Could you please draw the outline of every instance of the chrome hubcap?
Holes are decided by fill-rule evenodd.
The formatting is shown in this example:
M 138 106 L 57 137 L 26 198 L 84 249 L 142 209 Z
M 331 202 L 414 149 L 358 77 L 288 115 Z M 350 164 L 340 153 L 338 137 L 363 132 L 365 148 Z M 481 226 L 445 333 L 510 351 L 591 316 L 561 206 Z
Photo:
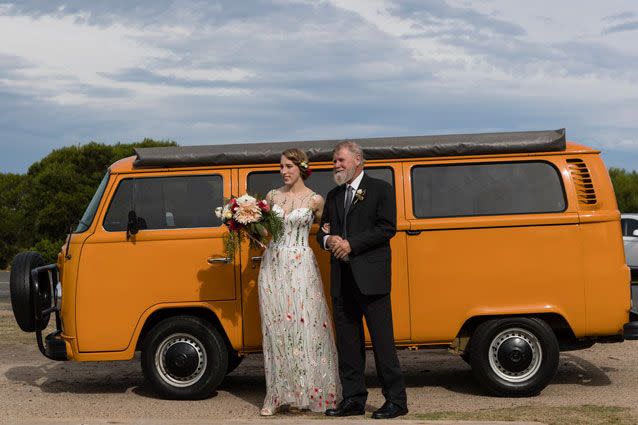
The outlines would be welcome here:
M 492 341 L 490 345 L 488 357 L 490 366 L 499 378 L 512 383 L 517 383 L 525 381 L 536 374 L 540 368 L 542 360 L 542 349 L 539 340 L 533 333 L 521 328 L 512 328 L 499 333 Z
M 163 340 L 159 346 L 155 356 L 155 365 L 161 378 L 167 383 L 176 387 L 186 387 L 192 385 L 201 379 L 205 371 L 207 364 L 207 356 L 203 345 L 198 339 L 191 335 L 187 334 L 173 334 Z

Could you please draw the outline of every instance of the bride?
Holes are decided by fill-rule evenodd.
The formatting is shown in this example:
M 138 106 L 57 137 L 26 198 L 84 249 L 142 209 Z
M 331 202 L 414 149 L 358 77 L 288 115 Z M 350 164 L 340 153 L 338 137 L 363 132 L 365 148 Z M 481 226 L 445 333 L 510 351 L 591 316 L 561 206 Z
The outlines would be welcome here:
M 283 152 L 280 161 L 280 170 L 284 185 L 278 189 L 271 190 L 266 197 L 273 209 L 284 216 L 284 234 L 278 241 L 270 243 L 263 255 L 258 281 L 260 313 L 262 328 L 264 361 L 267 390 L 261 414 L 266 416 L 273 415 L 277 410 L 290 407 L 322 412 L 329 408 L 334 408 L 341 398 L 341 391 L 332 323 L 324 296 L 323 287 L 316 259 L 308 243 L 309 232 L 313 222 L 320 222 L 324 199 L 304 185 L 304 181 L 311 173 L 307 155 L 299 149 L 290 149 Z

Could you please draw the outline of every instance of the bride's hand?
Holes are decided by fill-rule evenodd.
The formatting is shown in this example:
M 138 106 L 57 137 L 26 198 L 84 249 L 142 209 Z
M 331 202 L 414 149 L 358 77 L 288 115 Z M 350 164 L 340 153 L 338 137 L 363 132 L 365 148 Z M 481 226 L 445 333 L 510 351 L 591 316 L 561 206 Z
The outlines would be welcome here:
M 322 227 L 321 229 L 324 233 L 329 234 L 330 234 L 330 223 L 326 222 Z

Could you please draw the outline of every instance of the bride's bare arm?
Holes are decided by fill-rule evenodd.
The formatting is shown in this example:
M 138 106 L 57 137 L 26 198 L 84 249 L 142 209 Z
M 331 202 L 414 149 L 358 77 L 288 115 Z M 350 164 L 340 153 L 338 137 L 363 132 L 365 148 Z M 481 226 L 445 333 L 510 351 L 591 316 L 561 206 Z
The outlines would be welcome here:
M 321 221 L 322 216 L 324 207 L 325 200 L 324 199 L 321 195 L 316 194 L 312 198 L 310 202 L 311 208 L 313 210 L 315 218 L 314 222 L 316 223 L 320 223 Z

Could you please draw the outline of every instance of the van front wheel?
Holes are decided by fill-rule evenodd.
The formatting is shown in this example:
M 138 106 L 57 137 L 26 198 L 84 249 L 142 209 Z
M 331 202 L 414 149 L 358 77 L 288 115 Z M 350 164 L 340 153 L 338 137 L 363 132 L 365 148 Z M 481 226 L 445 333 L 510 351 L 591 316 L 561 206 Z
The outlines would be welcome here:
M 143 371 L 146 378 L 157 391 L 164 397 L 170 399 L 200 399 L 209 397 L 224 379 L 228 365 L 228 351 L 223 339 L 217 330 L 209 323 L 196 317 L 186 316 L 180 316 L 163 320 L 148 333 L 143 343 L 141 361 Z
M 471 339 L 470 356 L 474 377 L 491 393 L 498 396 L 531 396 L 540 393 L 553 378 L 558 368 L 559 356 L 559 347 L 555 334 L 545 321 L 535 318 L 509 318 L 488 320 L 477 327 Z

